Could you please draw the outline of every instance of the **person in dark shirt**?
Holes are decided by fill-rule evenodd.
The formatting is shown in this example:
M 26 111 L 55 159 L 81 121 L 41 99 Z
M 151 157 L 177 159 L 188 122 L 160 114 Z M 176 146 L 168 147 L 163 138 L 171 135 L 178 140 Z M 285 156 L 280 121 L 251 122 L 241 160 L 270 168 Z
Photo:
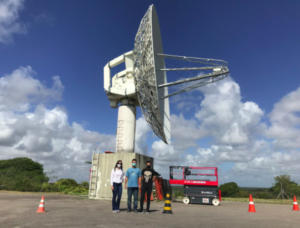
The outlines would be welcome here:
M 156 176 L 159 176 L 159 174 L 153 169 L 151 165 L 151 161 L 147 161 L 146 164 L 146 168 L 143 169 L 142 172 L 141 176 L 142 178 L 141 197 L 140 202 L 140 207 L 139 212 L 143 212 L 143 206 L 145 197 L 145 193 L 147 193 L 147 207 L 146 212 L 150 212 L 150 199 L 152 191 L 153 183 L 154 179 L 155 181 Z

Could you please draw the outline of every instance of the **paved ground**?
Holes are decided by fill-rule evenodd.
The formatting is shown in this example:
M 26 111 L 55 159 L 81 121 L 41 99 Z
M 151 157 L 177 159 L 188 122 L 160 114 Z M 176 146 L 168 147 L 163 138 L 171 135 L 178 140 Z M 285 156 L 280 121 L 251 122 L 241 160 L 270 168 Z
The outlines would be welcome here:
M 214 227 L 231 228 L 236 227 L 240 228 L 277 227 L 300 227 L 300 212 L 291 211 L 293 205 L 255 204 L 257 213 L 248 213 L 248 203 L 229 202 L 225 201 L 218 207 L 198 205 L 185 205 L 181 203 L 172 203 L 172 215 L 162 214 L 163 203 L 153 202 L 151 206 L 152 212 L 149 214 L 126 213 L 125 208 L 125 202 L 120 203 L 123 209 L 118 215 L 111 212 L 111 202 L 107 201 L 91 200 L 72 196 L 53 194 L 45 194 L 45 203 L 46 213 L 37 215 L 36 211 L 42 194 L 24 193 L 9 193 L 0 191 L 0 227 L 28 227 L 32 228 L 39 227 L 114 227 L 122 228 L 131 227 Z

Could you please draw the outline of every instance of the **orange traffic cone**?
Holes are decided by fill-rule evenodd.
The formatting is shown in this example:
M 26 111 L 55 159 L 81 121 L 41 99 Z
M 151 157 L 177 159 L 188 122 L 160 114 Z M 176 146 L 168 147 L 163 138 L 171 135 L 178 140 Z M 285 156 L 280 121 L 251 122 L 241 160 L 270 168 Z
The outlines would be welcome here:
M 250 194 L 249 197 L 249 207 L 248 212 L 256 212 L 255 207 L 252 196 L 252 194 Z
M 296 197 L 294 194 L 293 203 L 293 211 L 299 211 L 299 207 L 296 199 Z
M 44 213 L 45 212 L 44 201 L 44 196 L 42 196 L 39 206 L 36 212 L 39 213 Z

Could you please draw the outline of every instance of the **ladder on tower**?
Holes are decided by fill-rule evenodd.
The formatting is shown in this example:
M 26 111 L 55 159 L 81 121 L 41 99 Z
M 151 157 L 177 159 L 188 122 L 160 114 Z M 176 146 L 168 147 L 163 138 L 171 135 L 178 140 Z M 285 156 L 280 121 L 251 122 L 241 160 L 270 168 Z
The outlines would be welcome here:
M 99 161 L 99 154 L 93 153 L 92 159 L 92 163 L 90 173 L 89 193 L 89 198 L 96 198 L 97 185 L 98 179 Z

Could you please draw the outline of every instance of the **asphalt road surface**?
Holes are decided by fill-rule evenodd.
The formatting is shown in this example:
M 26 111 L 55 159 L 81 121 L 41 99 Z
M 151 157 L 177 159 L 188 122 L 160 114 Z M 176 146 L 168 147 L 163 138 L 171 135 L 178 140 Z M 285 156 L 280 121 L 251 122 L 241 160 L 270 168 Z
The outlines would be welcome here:
M 278 227 L 282 228 L 287 227 L 300 227 L 300 212 L 292 211 L 292 205 L 260 204 L 255 204 L 256 213 L 248 213 L 248 203 L 231 202 L 225 201 L 219 207 L 199 205 L 186 205 L 176 202 L 172 202 L 172 210 L 173 214 L 162 214 L 164 202 L 151 202 L 151 212 L 148 214 L 132 213 L 126 213 L 126 202 L 121 202 L 121 212 L 117 214 L 112 213 L 111 208 L 111 202 L 102 200 L 91 200 L 74 196 L 55 194 L 45 194 L 45 205 L 46 213 L 36 213 L 42 194 L 30 193 L 17 193 L 0 191 L 0 227 L 28 227 L 32 228 L 39 227 L 113 227 L 123 228 L 130 227 L 200 227 L 241 228 Z

